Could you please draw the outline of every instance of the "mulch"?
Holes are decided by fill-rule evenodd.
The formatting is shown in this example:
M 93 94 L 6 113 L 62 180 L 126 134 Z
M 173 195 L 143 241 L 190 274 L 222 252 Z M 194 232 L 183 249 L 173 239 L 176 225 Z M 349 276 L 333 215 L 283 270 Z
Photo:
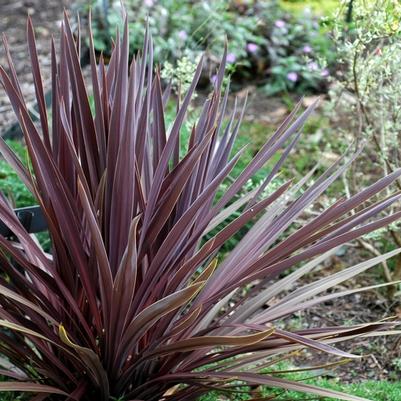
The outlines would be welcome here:
M 318 327 L 362 325 L 390 318 L 396 321 L 401 321 L 401 301 L 399 296 L 389 297 L 386 289 L 361 292 L 320 304 L 312 308 L 299 313 L 286 320 L 286 326 L 293 329 Z M 362 337 L 334 345 L 340 349 L 362 357 L 323 372 L 326 376 L 339 379 L 344 382 L 354 383 L 366 380 L 393 380 L 398 381 L 401 374 L 401 334 L 375 337 Z M 331 263 L 324 269 L 306 279 L 306 281 L 319 279 L 322 274 L 328 275 L 361 262 L 369 257 L 358 248 L 350 247 L 342 256 L 332 258 Z M 382 282 L 381 273 L 381 266 L 378 266 L 334 288 L 332 292 L 340 291 L 373 285 Z M 295 364 L 300 367 L 313 366 L 321 366 L 340 359 L 323 353 L 307 350 L 294 360 Z
M 32 107 L 34 106 L 35 93 L 26 42 L 26 20 L 28 15 L 31 16 L 35 27 L 36 37 L 36 42 L 40 63 L 42 67 L 42 74 L 45 90 L 49 88 L 50 80 L 50 42 L 52 34 L 57 34 L 63 14 L 64 8 L 72 5 L 72 0 L 0 0 L 0 33 L 6 34 L 23 94 L 26 96 L 27 104 Z M 2 133 L 14 123 L 16 119 L 7 97 L 1 87 L 0 90 L 0 131 Z M 4 48 L 0 45 L 0 65 L 5 67 L 8 71 Z

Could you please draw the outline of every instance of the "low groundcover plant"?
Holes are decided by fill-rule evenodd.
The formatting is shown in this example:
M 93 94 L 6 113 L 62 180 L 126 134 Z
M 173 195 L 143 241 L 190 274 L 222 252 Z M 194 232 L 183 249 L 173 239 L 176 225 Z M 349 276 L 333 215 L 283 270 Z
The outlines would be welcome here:
M 180 158 L 180 130 L 202 69 L 202 61 L 169 129 L 165 125 L 164 111 L 169 98 L 169 86 L 163 90 L 158 71 L 152 67 L 152 38 L 147 34 L 142 52 L 129 63 L 127 22 L 122 35 L 118 36 L 107 68 L 101 56 L 97 66 L 91 40 L 91 73 L 94 109 L 92 113 L 80 63 L 80 36 L 74 37 L 66 14 L 61 29 L 59 54 L 53 41 L 51 45 L 52 94 L 51 119 L 47 112 L 31 20 L 27 25 L 28 44 L 40 118 L 39 125 L 32 121 L 19 84 L 7 44 L 4 40 L 9 72 L 1 67 L 0 76 L 23 130 L 30 162 L 27 168 L 1 139 L 1 152 L 34 196 L 44 212 L 52 242 L 51 254 L 46 253 L 21 224 L 4 196 L 0 196 L 0 218 L 14 233 L 12 240 L 1 237 L 0 316 L 1 374 L 8 379 L 0 384 L 0 390 L 34 393 L 32 400 L 173 400 L 192 400 L 211 390 L 234 392 L 246 384 L 299 391 L 356 401 L 360 398 L 277 377 L 268 368 L 293 352 L 308 347 L 332 354 L 339 359 L 356 357 L 335 347 L 334 343 L 358 336 L 387 334 L 393 324 L 382 322 L 350 327 L 328 327 L 289 331 L 275 326 L 274 322 L 317 303 L 364 289 L 325 293 L 328 289 L 394 255 L 397 250 L 292 290 L 295 281 L 321 264 L 329 251 L 359 236 L 393 222 L 401 216 L 401 212 L 380 219 L 380 212 L 399 199 L 398 194 L 380 201 L 366 203 L 401 174 L 395 172 L 348 199 L 341 199 L 302 225 L 294 224 L 360 152 L 342 158 L 310 184 L 311 173 L 298 183 L 288 182 L 266 195 L 266 190 L 299 138 L 302 127 L 314 105 L 301 112 L 299 104 L 235 180 L 229 180 L 230 172 L 242 153 L 230 155 L 245 107 L 237 107 L 227 114 L 228 90 L 222 90 L 226 57 L 225 51 L 211 95 L 204 103 L 200 116 L 192 130 L 185 156 Z M 249 178 L 270 160 L 273 168 L 259 189 L 243 194 L 242 188 Z M 250 221 L 255 222 L 230 254 L 218 254 L 222 244 Z M 206 242 L 205 236 L 238 209 L 242 213 Z M 229 184 L 225 192 L 216 196 L 223 181 Z

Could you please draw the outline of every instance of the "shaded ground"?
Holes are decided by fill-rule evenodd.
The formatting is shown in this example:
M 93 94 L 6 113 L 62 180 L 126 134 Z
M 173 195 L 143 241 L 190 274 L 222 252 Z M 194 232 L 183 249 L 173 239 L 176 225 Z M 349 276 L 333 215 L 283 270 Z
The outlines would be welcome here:
M 401 335 L 396 336 L 368 337 L 337 344 L 338 348 L 362 356 L 362 359 L 357 359 L 328 371 L 322 376 L 337 377 L 342 381 L 352 383 L 367 380 L 387 380 L 398 381 L 401 374 Z M 300 325 L 307 327 L 359 324 L 382 320 L 386 317 L 393 316 L 399 318 L 399 308 L 398 303 L 389 301 L 382 297 L 376 292 L 372 291 L 349 296 L 338 300 L 333 303 L 323 304 L 307 311 L 292 319 L 291 324 Z M 306 350 L 302 356 L 294 361 L 298 366 L 306 366 L 312 364 L 316 366 L 323 365 L 336 360 L 324 354 Z M 372 284 L 372 277 L 363 277 L 358 280 L 364 280 L 366 285 Z M 352 286 L 348 284 L 348 288 Z
M 72 0 L 0 0 L 0 33 L 7 35 L 8 40 L 18 76 L 22 91 L 26 96 L 28 103 L 33 107 L 34 92 L 34 88 L 32 84 L 32 77 L 26 43 L 26 18 L 28 14 L 31 16 L 36 29 L 37 46 L 40 62 L 43 69 L 43 79 L 45 88 L 48 88 L 50 69 L 50 54 L 49 54 L 51 35 L 57 32 L 60 20 L 62 17 L 64 7 L 71 6 Z M 15 117 L 7 98 L 1 87 L 0 94 L 0 132 L 2 132 L 15 121 Z M 5 52 L 2 46 L 0 48 L 0 65 L 5 66 L 6 62 Z

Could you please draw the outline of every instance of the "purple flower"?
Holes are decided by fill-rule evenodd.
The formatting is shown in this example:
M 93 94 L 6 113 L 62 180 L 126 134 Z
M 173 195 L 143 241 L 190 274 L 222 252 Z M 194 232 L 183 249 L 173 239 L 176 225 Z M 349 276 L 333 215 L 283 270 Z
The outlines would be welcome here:
M 144 5 L 148 7 L 152 7 L 154 4 L 154 0 L 144 0 Z
M 255 53 L 257 52 L 259 48 L 257 44 L 253 43 L 248 43 L 246 46 L 247 51 L 251 53 Z
M 215 74 L 216 75 L 212 75 L 210 78 L 211 83 L 214 85 L 216 83 L 217 79 L 217 75 Z
M 308 69 L 311 71 L 317 71 L 319 68 L 318 64 L 316 62 L 312 61 L 311 63 L 310 61 L 307 65 Z
M 324 78 L 328 77 L 329 75 L 329 70 L 326 68 L 324 68 L 321 72 L 321 76 Z
M 276 27 L 281 29 L 285 27 L 286 26 L 286 22 L 284 20 L 278 19 L 280 20 L 276 20 L 274 24 Z
M 233 53 L 228 53 L 227 56 L 226 61 L 227 59 L 227 63 L 234 63 L 236 60 L 236 55 Z
M 303 52 L 306 53 L 311 53 L 312 51 L 312 47 L 309 45 L 305 45 L 303 48 Z
M 287 79 L 292 82 L 296 82 L 298 79 L 298 74 L 295 72 L 289 72 L 287 75 Z
M 178 32 L 178 36 L 180 40 L 181 39 L 183 41 L 185 41 L 188 37 L 188 35 L 186 31 L 184 30 L 182 30 Z

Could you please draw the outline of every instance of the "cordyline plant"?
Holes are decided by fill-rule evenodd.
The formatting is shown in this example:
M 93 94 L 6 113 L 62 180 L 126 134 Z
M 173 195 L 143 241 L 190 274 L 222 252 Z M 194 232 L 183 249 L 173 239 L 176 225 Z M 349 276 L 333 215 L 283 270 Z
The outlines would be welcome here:
M 176 401 L 193 400 L 212 389 L 231 392 L 246 384 L 301 391 L 348 400 L 362 399 L 278 377 L 270 367 L 305 346 L 335 355 L 340 359 L 355 357 L 334 347 L 334 343 L 358 336 L 388 334 L 392 323 L 382 322 L 350 327 L 323 327 L 290 332 L 274 326 L 275 321 L 320 302 L 356 292 L 364 288 L 325 294 L 326 290 L 394 255 L 397 250 L 290 291 L 295 281 L 318 266 L 333 248 L 400 218 L 401 212 L 380 219 L 380 212 L 398 199 L 399 195 L 361 206 L 400 175 L 399 170 L 348 199 L 341 199 L 296 230 L 294 222 L 347 167 L 356 155 L 340 160 L 301 192 L 312 174 L 291 187 L 290 181 L 266 195 L 266 189 L 298 140 L 303 125 L 314 106 L 301 113 L 299 104 L 236 179 L 227 180 L 241 153 L 231 154 L 244 108 L 226 114 L 228 89 L 222 94 L 225 60 L 224 55 L 211 96 L 205 101 L 198 120 L 193 127 L 185 156 L 180 158 L 180 132 L 202 68 L 201 63 L 169 129 L 165 125 L 165 109 L 169 96 L 168 88 L 163 91 L 158 72 L 152 68 L 152 39 L 147 35 L 142 53 L 129 64 L 127 23 L 120 41 L 118 34 L 108 67 L 101 58 L 97 66 L 91 37 L 90 52 L 94 113 L 91 109 L 80 63 L 80 37 L 73 35 L 66 15 L 61 27 L 59 56 L 53 42 L 51 48 L 52 95 L 51 122 L 47 111 L 31 20 L 27 25 L 28 45 L 41 124 L 33 123 L 4 39 L 9 72 L 0 68 L 1 81 L 22 126 L 30 161 L 27 168 L 1 139 L 1 152 L 40 203 L 52 241 L 51 254 L 46 254 L 20 222 L 4 196 L 0 196 L 0 219 L 13 231 L 13 240 L 1 236 L 0 321 L 1 374 L 9 379 L 0 384 L 0 390 L 34 393 L 32 400 L 167 400 Z M 259 189 L 244 194 L 241 189 L 250 177 L 281 150 L 282 154 Z M 255 222 L 230 254 L 218 255 L 221 245 L 247 223 Z M 206 242 L 204 237 L 238 209 L 242 213 Z M 223 181 L 229 185 L 224 194 L 217 193 Z

